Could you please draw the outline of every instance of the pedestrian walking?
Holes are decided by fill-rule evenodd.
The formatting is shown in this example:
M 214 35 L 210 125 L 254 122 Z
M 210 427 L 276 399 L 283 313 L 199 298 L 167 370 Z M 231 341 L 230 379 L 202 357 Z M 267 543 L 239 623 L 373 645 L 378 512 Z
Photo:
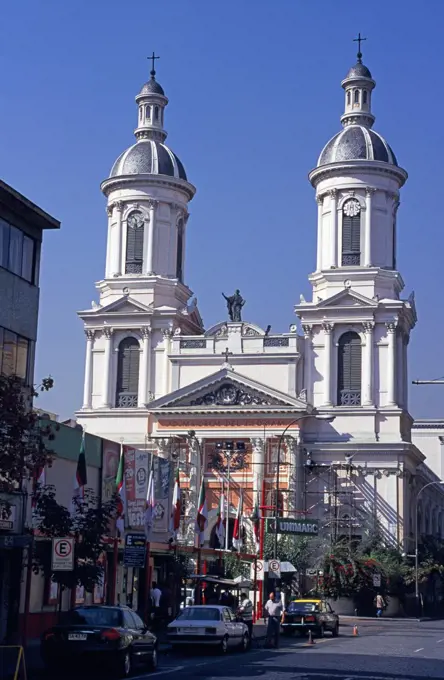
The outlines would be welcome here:
M 150 592 L 153 608 L 153 613 L 152 617 L 154 620 L 155 624 L 158 624 L 160 620 L 161 609 L 160 608 L 160 603 L 162 595 L 162 592 L 155 581 L 152 584 L 151 594 Z
M 379 592 L 374 599 L 374 604 L 376 608 L 376 615 L 378 618 L 382 617 L 383 611 L 386 606 L 386 605 L 385 601 L 383 597 Z
M 280 627 L 282 612 L 282 605 L 281 601 L 275 601 L 275 596 L 274 592 L 270 592 L 268 601 L 265 606 L 265 609 L 268 615 L 267 630 L 267 642 L 275 647 L 279 647 Z
M 253 625 L 253 604 L 249 597 L 247 590 L 242 593 L 241 601 L 238 612 L 241 617 L 243 621 L 247 626 L 249 632 L 250 640 L 252 639 Z

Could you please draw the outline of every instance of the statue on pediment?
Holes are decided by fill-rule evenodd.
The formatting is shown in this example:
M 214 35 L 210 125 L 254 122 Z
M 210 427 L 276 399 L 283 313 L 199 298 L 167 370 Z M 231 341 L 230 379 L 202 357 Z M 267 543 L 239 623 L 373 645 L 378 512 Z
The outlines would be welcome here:
M 242 320 L 241 315 L 243 307 L 246 301 L 242 297 L 238 288 L 232 296 L 225 296 L 224 292 L 222 294 L 226 301 L 229 317 L 232 322 L 241 322 Z

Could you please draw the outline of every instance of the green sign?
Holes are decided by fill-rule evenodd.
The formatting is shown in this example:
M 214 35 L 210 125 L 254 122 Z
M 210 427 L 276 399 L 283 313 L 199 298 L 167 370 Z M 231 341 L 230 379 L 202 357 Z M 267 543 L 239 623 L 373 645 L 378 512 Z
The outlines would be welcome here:
M 281 534 L 300 535 L 318 535 L 319 528 L 317 519 L 316 520 L 282 518 L 266 518 L 266 530 L 271 533 L 276 533 L 276 520 L 277 522 L 277 533 Z

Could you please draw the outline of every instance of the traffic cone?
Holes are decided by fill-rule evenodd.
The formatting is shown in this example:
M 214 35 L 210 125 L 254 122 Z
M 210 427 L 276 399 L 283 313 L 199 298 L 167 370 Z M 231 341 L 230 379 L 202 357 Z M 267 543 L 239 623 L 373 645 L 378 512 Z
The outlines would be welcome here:
M 353 636 L 359 636 L 359 634 L 357 625 L 354 625 L 353 630 Z
M 309 629 L 308 638 L 308 645 L 314 645 L 315 643 L 312 635 L 312 631 L 310 630 Z

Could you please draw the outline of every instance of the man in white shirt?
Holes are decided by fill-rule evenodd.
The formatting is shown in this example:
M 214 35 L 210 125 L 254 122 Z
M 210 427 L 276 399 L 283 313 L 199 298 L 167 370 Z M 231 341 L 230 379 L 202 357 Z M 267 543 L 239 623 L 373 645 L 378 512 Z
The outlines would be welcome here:
M 250 599 L 248 592 L 244 591 L 242 594 L 241 603 L 239 607 L 238 611 L 242 618 L 242 619 L 247 626 L 249 631 L 250 639 L 252 638 L 253 622 L 253 604 Z
M 268 601 L 265 606 L 265 610 L 268 614 L 267 633 L 267 643 L 274 644 L 275 648 L 279 647 L 280 625 L 282 613 L 282 604 L 280 600 L 276 602 L 274 592 L 270 592 Z
M 160 604 L 162 593 L 158 587 L 156 582 L 153 582 L 152 585 L 151 594 L 150 592 L 153 608 L 153 614 L 152 619 L 153 617 L 157 623 L 160 617 Z

